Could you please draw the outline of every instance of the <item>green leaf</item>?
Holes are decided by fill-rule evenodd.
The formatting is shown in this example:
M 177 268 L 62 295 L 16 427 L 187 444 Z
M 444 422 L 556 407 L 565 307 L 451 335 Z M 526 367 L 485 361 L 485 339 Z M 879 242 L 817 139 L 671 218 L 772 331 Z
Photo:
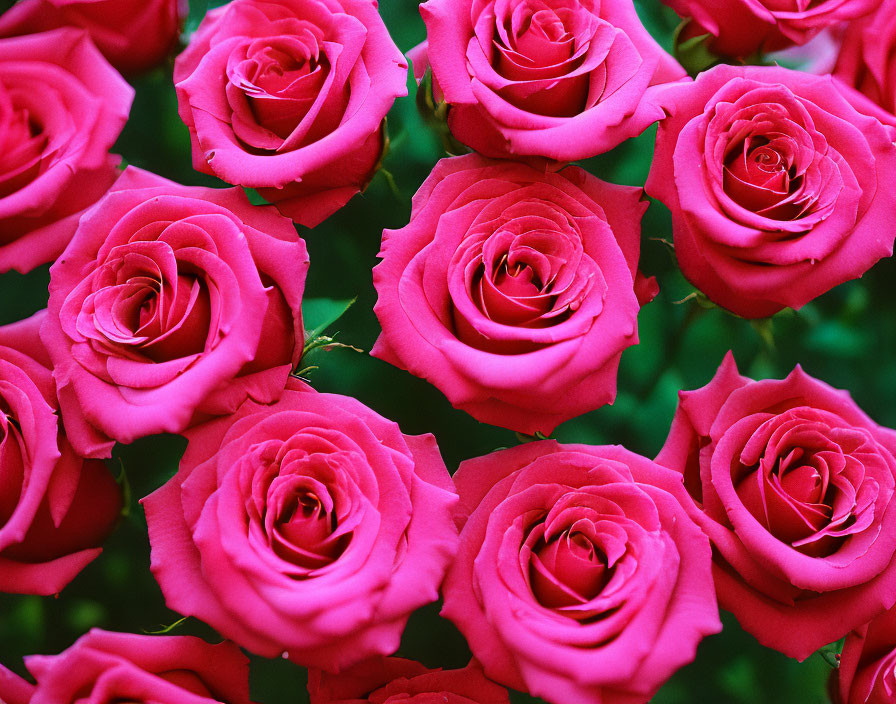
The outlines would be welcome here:
M 342 317 L 358 298 L 353 298 L 349 300 L 338 300 L 323 298 L 312 298 L 303 300 L 302 307 L 306 341 L 314 340 L 322 334 L 325 330 Z
M 177 628 L 190 618 L 189 616 L 184 616 L 171 624 L 166 626 L 163 625 L 159 630 L 144 630 L 144 633 L 150 635 L 162 635 L 167 634 Z
M 133 494 L 130 482 L 124 466 L 123 461 L 119 457 L 120 471 L 116 479 L 121 491 L 122 497 L 121 517 L 127 518 L 131 515 L 131 511 L 133 500 Z
M 691 21 L 690 17 L 682 22 L 676 30 L 674 41 L 674 51 L 675 57 L 690 76 L 695 77 L 701 72 L 721 62 L 720 58 L 709 49 L 708 44 L 713 35 L 708 33 L 683 39 L 684 30 Z

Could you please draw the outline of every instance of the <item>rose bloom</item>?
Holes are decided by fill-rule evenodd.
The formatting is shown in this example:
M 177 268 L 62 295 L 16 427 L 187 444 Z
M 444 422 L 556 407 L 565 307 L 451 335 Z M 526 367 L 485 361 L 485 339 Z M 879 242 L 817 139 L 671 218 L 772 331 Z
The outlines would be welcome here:
M 637 270 L 640 244 L 640 221 L 646 206 L 641 189 L 604 183 L 576 166 L 547 173 L 519 163 L 487 160 L 474 154 L 440 161 L 414 198 L 410 224 L 401 230 L 384 232 L 380 263 L 372 273 L 379 298 L 374 310 L 384 330 L 371 353 L 433 383 L 459 408 L 481 421 L 532 434 L 551 431 L 558 423 L 614 401 L 617 369 L 623 349 L 637 343 L 637 316 L 641 304 L 656 295 L 656 281 L 644 279 Z
M 0 37 L 31 34 L 68 26 L 86 30 L 97 47 L 113 66 L 123 73 L 132 74 L 150 69 L 163 62 L 177 45 L 182 21 L 188 13 L 187 0 L 21 0 L 0 16 Z
M 676 669 L 693 660 L 700 639 L 721 629 L 713 589 L 709 543 L 681 505 L 688 500 L 679 475 L 619 446 L 564 445 L 541 440 L 464 462 L 454 477 L 460 497 L 460 549 L 445 583 L 443 614 L 460 628 L 488 678 L 559 704 L 645 704 Z
M 29 319 L 0 328 L 0 466 L 0 592 L 55 595 L 101 552 L 100 546 L 117 522 L 122 507 L 119 487 L 102 461 L 81 459 L 72 448 L 60 424 L 54 383 L 49 358 L 39 339 L 38 330 L 44 315 L 44 310 Z
M 236 414 L 188 430 L 188 448 L 175 477 L 144 500 L 152 550 L 151 568 L 171 609 L 201 619 L 242 646 L 265 657 L 287 656 L 301 665 L 336 671 L 377 654 L 388 655 L 395 651 L 411 611 L 438 598 L 439 585 L 456 549 L 457 535 L 451 516 L 457 497 L 433 436 L 404 436 L 397 426 L 350 397 L 317 393 L 296 383 L 276 404 L 265 407 L 248 401 Z
M 685 276 L 714 302 L 747 319 L 769 316 L 785 307 L 798 308 L 839 284 L 859 277 L 881 258 L 892 255 L 896 231 L 891 225 L 896 218 L 896 130 L 856 110 L 858 94 L 826 78 L 775 67 L 735 67 L 722 65 L 701 74 L 693 84 L 668 87 L 661 100 L 670 115 L 659 124 L 654 159 L 646 186 L 647 193 L 665 203 L 672 212 L 676 256 Z
M 833 671 L 830 680 L 832 699 L 836 704 L 889 704 L 896 696 L 896 610 L 890 610 L 854 631 L 846 637 L 838 669 Z
M 67 29 L 24 37 L 0 39 L 0 273 L 13 269 L 23 273 L 56 258 L 70 241 L 82 211 L 96 201 L 116 179 L 119 158 L 108 153 L 127 120 L 134 91 L 99 54 L 84 32 Z
M 836 390 L 796 368 L 786 379 L 756 381 L 740 376 L 730 352 L 711 382 L 702 389 L 682 393 L 668 439 L 656 461 L 681 472 L 692 500 L 687 507 L 713 543 L 715 561 L 713 569 L 720 605 L 734 613 L 741 625 L 764 645 L 801 660 L 896 603 L 896 501 L 894 495 L 896 433 L 872 422 L 843 391 Z
M 654 40 L 641 23 L 630 0 L 429 0 L 419 8 L 427 27 L 427 46 L 416 49 L 413 56 L 416 74 L 421 75 L 430 62 L 438 96 L 449 103 L 448 124 L 455 138 L 487 156 L 536 156 L 570 162 L 598 155 L 639 134 L 664 114 L 651 98 L 652 86 L 686 77 L 684 70 Z
M 849 23 L 845 32 L 833 74 L 857 89 L 885 111 L 889 115 L 881 117 L 882 121 L 893 120 L 896 112 L 896 2 L 892 0 L 883 0 L 875 13 L 865 18 Z
M 176 62 L 174 73 L 180 115 L 191 132 L 194 168 L 234 184 L 253 188 L 295 221 L 312 228 L 347 203 L 350 198 L 366 187 L 377 169 L 384 150 L 385 117 L 396 97 L 406 95 L 407 62 L 394 44 L 372 0 L 237 0 L 209 12 Z
M 821 30 L 867 14 L 878 6 L 882 0 L 662 0 L 682 17 L 691 19 L 681 35 L 683 39 L 709 34 L 708 48 L 715 53 L 732 58 L 745 58 L 760 52 L 776 51 L 794 45 L 805 44 Z
M 181 431 L 196 417 L 232 413 L 245 398 L 270 403 L 280 396 L 304 346 L 300 304 L 308 262 L 307 252 L 292 223 L 269 207 L 252 207 L 242 190 L 185 187 L 130 167 L 105 197 L 82 218 L 75 238 L 51 270 L 49 313 L 40 333 L 52 358 L 63 412 L 72 444 L 85 456 L 108 456 L 114 440 L 126 443 L 150 434 Z
M 0 667 L 0 698 L 11 704 L 118 704 L 124 702 L 136 704 L 249 704 L 249 662 L 236 646 L 228 642 L 212 645 L 192 636 L 152 636 L 110 632 L 93 629 L 59 655 L 33 655 L 25 658 L 26 667 L 38 683 L 34 686 Z
M 364 701 L 373 704 L 424 704 L 428 702 L 441 702 L 445 704 L 510 704 L 507 690 L 486 678 L 480 666 L 474 660 L 463 669 L 453 670 L 430 669 L 418 662 L 395 657 L 385 658 L 371 658 L 338 675 L 331 675 L 319 670 L 309 670 L 308 687 L 310 704 L 359 704 Z

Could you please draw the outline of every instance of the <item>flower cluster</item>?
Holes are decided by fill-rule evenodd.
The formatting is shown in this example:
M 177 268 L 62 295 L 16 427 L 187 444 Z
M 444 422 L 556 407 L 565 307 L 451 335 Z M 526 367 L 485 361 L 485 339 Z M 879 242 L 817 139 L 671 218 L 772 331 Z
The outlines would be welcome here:
M 357 398 L 315 389 L 305 378 L 307 349 L 334 343 L 307 330 L 302 311 L 315 228 L 370 185 L 390 147 L 386 115 L 407 91 L 409 62 L 392 39 L 375 0 L 230 0 L 191 23 L 174 63 L 189 7 L 178 0 L 22 0 L 0 16 L 0 272 L 49 269 L 48 297 L 34 316 L 0 327 L 0 593 L 56 596 L 99 555 L 130 499 L 107 462 L 116 447 L 162 433 L 183 435 L 188 447 L 178 465 L 142 501 L 151 553 L 149 568 L 170 610 L 206 623 L 226 640 L 215 645 L 188 635 L 140 635 L 92 629 L 59 655 L 29 655 L 17 672 L 0 666 L 2 704 L 250 704 L 248 653 L 306 667 L 311 704 L 429 702 L 509 704 L 508 687 L 557 704 L 645 704 L 719 630 L 721 606 L 763 645 L 800 660 L 843 638 L 842 664 L 829 686 L 838 704 L 891 701 L 896 691 L 896 432 L 874 422 L 850 396 L 797 367 L 783 379 L 748 378 L 728 354 L 705 387 L 682 392 L 664 446 L 655 459 L 617 444 L 559 442 L 547 437 L 562 423 L 615 402 L 621 366 L 639 340 L 639 314 L 660 292 L 641 255 L 642 223 L 651 195 L 671 211 L 674 260 L 704 306 L 752 320 L 803 307 L 893 254 L 896 231 L 896 27 L 893 0 L 666 0 L 684 20 L 674 42 L 679 56 L 699 45 L 708 60 L 692 78 L 643 26 L 632 0 L 428 0 L 419 7 L 427 39 L 409 52 L 425 117 L 459 154 L 430 163 L 403 226 L 384 230 L 369 294 L 381 330 L 370 355 L 425 380 L 476 421 L 516 431 L 522 444 L 463 460 L 452 477 L 433 433 L 410 434 Z M 136 93 L 124 78 L 154 71 L 168 80 L 196 171 L 229 187 L 182 185 L 113 155 Z M 471 660 L 450 670 L 395 656 L 412 612 L 442 600 L 441 614 L 467 639 Z M 593 174 L 594 160 L 655 125 L 655 152 L 644 187 L 610 183 Z M 831 74 L 820 75 L 759 62 L 756 55 L 806 43 L 824 31 L 838 50 Z

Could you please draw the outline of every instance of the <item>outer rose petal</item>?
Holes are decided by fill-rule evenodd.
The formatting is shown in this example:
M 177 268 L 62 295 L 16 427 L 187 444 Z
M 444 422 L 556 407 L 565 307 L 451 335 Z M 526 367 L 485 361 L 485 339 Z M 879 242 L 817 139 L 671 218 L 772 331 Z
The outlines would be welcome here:
M 0 699 L 8 704 L 29 704 L 35 686 L 0 665 Z
M 87 696 L 132 701 L 165 701 L 174 704 L 195 704 L 214 701 L 223 704 L 249 704 L 248 659 L 232 644 L 227 642 L 211 645 L 193 636 L 151 636 L 109 632 L 93 629 L 60 654 L 51 656 L 35 655 L 26 657 L 26 666 L 37 682 L 29 704 L 75 704 Z

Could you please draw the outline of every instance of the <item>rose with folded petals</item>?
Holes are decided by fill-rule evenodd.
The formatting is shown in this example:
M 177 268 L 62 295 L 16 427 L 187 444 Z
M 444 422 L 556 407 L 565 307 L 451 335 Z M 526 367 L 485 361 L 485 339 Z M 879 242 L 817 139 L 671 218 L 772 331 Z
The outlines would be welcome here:
M 619 360 L 624 349 L 637 343 L 637 316 L 641 304 L 656 295 L 655 281 L 644 279 L 638 271 L 641 218 L 646 207 L 641 189 L 605 183 L 576 167 L 547 173 L 522 164 L 469 155 L 440 161 L 416 195 L 409 225 L 398 231 L 384 231 L 380 263 L 373 272 L 379 298 L 374 310 L 384 330 L 371 354 L 433 382 L 455 406 L 488 423 L 532 434 L 551 431 L 560 422 L 614 401 Z
M 405 436 L 398 427 L 354 399 L 299 387 L 288 390 L 277 404 L 263 407 L 247 401 L 235 415 L 188 430 L 189 446 L 175 478 L 144 499 L 152 551 L 151 568 L 171 609 L 203 620 L 245 648 L 268 658 L 284 653 L 299 664 L 335 672 L 374 655 L 394 653 L 410 612 L 438 598 L 439 585 L 456 549 L 457 535 L 451 516 L 457 497 L 433 436 Z
M 673 672 L 693 659 L 700 639 L 721 629 L 711 575 L 711 556 L 708 541 L 681 506 L 689 500 L 678 475 L 619 446 L 564 445 L 542 440 L 463 462 L 454 477 L 460 497 L 460 548 L 445 583 L 443 614 L 458 626 L 490 679 L 560 704 L 645 704 Z
M 120 158 L 108 153 L 127 120 L 134 90 L 106 63 L 83 31 L 64 29 L 31 36 L 0 39 L 0 272 L 14 269 L 23 273 L 56 258 L 69 243 L 83 210 L 94 203 L 115 181 Z
M 869 14 L 879 5 L 881 0 L 662 0 L 682 17 L 691 18 L 680 38 L 685 39 L 709 34 L 708 48 L 715 53 L 732 58 L 745 58 L 760 52 L 776 51 L 794 45 L 804 44 L 823 29 Z
M 27 320 L 0 328 L 0 458 L 0 592 L 49 595 L 57 593 L 101 552 L 100 545 L 116 524 L 121 509 L 121 495 L 117 484 L 102 461 L 81 459 L 72 448 L 59 422 L 56 392 L 49 360 L 40 342 L 38 329 L 46 312 L 42 311 Z
M 367 185 L 377 169 L 384 150 L 385 117 L 397 96 L 406 95 L 407 63 L 389 35 L 373 0 L 236 0 L 207 14 L 186 50 L 176 59 L 174 75 L 180 114 L 191 132 L 194 168 L 232 183 L 254 188 L 295 221 L 311 228 L 332 214 Z
M 896 2 L 892 0 L 883 0 L 875 13 L 848 25 L 840 47 L 836 65 L 833 71 L 834 75 L 860 91 L 889 115 L 881 120 L 893 120 L 896 113 Z
M 889 704 L 896 696 L 896 610 L 890 610 L 848 635 L 845 641 L 838 669 L 832 672 L 830 683 L 834 704 Z
M 896 604 L 896 501 L 894 497 L 896 433 L 872 422 L 843 391 L 838 391 L 797 369 L 785 379 L 756 381 L 740 376 L 730 352 L 711 383 L 698 391 L 682 392 L 669 436 L 657 461 L 682 473 L 692 499 L 689 509 L 714 546 L 714 576 L 721 606 L 733 612 L 742 626 L 763 644 L 800 660 Z
M 337 675 L 332 675 L 316 670 L 309 671 L 308 689 L 311 704 L 386 704 L 440 702 L 447 704 L 510 704 L 507 690 L 486 678 L 480 666 L 474 660 L 464 668 L 457 670 L 430 669 L 418 662 L 395 657 L 385 658 L 373 658 Z
M 157 704 L 249 704 L 249 662 L 236 646 L 228 642 L 212 645 L 192 636 L 152 636 L 110 632 L 93 629 L 60 654 L 50 656 L 36 655 L 25 657 L 26 667 L 37 683 L 31 688 L 22 680 L 10 684 L 14 699 L 11 704 L 113 704 Z M 4 674 L 0 670 L 0 695 L 3 695 Z M 30 688 L 30 700 L 23 697 Z
M 420 7 L 428 32 L 426 48 L 419 48 L 414 56 L 415 72 L 419 77 L 430 63 L 438 93 L 449 104 L 448 123 L 454 137 L 481 153 L 492 157 L 527 156 L 572 161 L 595 156 L 638 134 L 664 114 L 651 98 L 652 86 L 686 77 L 683 69 L 660 48 L 641 23 L 630 0 L 429 0 Z
M 685 276 L 712 301 L 745 318 L 767 317 L 785 307 L 798 308 L 841 283 L 861 276 L 881 258 L 892 255 L 896 230 L 890 226 L 896 218 L 896 130 L 861 112 L 866 100 L 831 79 L 780 68 L 719 66 L 701 74 L 693 84 L 668 87 L 661 100 L 670 115 L 659 124 L 654 158 L 645 190 L 666 204 L 672 212 L 676 256 Z
M 188 11 L 186 0 L 22 0 L 0 16 L 0 37 L 31 34 L 69 26 L 86 30 L 97 47 L 113 66 L 123 73 L 132 74 L 150 69 L 162 62 L 176 47 L 182 22 Z
M 71 245 L 51 269 L 49 313 L 40 333 L 53 361 L 63 414 L 73 446 L 85 456 L 108 456 L 114 440 L 126 443 L 157 432 L 178 433 L 199 417 L 232 413 L 246 397 L 266 404 L 277 399 L 302 351 L 303 333 L 300 304 L 308 262 L 307 252 L 292 223 L 268 207 L 252 207 L 242 190 L 185 187 L 130 167 L 105 197 L 83 217 Z

